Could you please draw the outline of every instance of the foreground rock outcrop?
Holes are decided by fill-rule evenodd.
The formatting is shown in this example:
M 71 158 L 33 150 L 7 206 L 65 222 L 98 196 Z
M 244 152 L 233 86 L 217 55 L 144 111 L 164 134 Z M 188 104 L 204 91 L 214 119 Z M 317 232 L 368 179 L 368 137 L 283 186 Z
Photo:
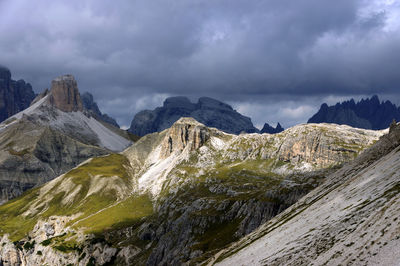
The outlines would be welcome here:
M 84 265 L 88 263 L 126 265 L 164 265 L 195 264 L 212 257 L 227 245 L 248 234 L 290 206 L 325 180 L 326 176 L 354 157 L 385 133 L 381 132 L 355 129 L 346 126 L 328 125 L 300 125 L 275 135 L 265 134 L 250 134 L 232 135 L 204 125 L 191 118 L 181 118 L 169 128 L 159 133 L 148 134 L 121 153 L 93 158 L 42 186 L 28 191 L 22 196 L 0 207 L 0 243 L 8 248 L 1 251 L 0 256 L 3 261 L 17 254 L 17 260 L 44 264 L 61 265 L 65 264 Z
M 400 124 L 391 126 L 389 134 L 384 136 L 373 146 L 364 152 L 351 163 L 327 177 L 325 182 L 282 213 L 274 218 L 246 237 L 228 247 L 209 260 L 209 265 L 318 265 L 398 265 L 400 261 L 400 224 L 398 220 L 400 216 L 400 168 L 399 164 L 400 156 Z
M 13 115 L 27 108 L 35 97 L 35 94 L 33 90 L 31 85 L 23 80 L 16 81 L 11 79 L 11 74 L 10 70 L 4 67 L 0 66 L 0 122 L 1 122 Z
M 166 99 L 162 107 L 159 107 L 151 111 L 147 109 L 136 114 L 129 129 L 130 132 L 139 136 L 143 136 L 150 133 L 159 132 L 172 126 L 172 124 L 182 117 L 191 117 L 209 127 L 214 127 L 228 133 L 238 134 L 242 132 L 253 133 L 259 130 L 253 126 L 250 118 L 242 115 L 236 111 L 229 105 L 214 99 L 206 97 L 200 97 L 197 103 L 192 103 L 188 98 L 180 96 L 181 97 L 171 97 Z

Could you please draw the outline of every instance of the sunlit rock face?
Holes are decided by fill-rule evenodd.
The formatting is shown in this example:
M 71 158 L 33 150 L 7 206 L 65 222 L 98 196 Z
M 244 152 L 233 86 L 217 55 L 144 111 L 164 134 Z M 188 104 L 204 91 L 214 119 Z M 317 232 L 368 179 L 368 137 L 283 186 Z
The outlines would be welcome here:
M 324 182 L 344 163 L 351 160 L 387 132 L 357 129 L 351 127 L 326 124 L 305 124 L 296 126 L 277 134 L 230 134 L 208 127 L 192 118 L 178 119 L 170 128 L 158 133 L 147 134 L 121 153 L 93 158 L 37 189 L 27 191 L 24 195 L 0 207 L 0 246 L 4 245 L 7 249 L 0 250 L 0 259 L 12 256 L 20 243 L 33 248 L 17 253 L 20 260 L 30 261 L 33 266 L 38 262 L 52 265 L 85 264 L 144 265 L 196 265 L 214 256 L 231 243 L 250 233 L 295 203 L 309 192 Z M 60 252 L 59 247 L 69 252 Z M 18 217 L 26 217 L 22 222 Z M 388 143 L 394 143 L 390 137 Z
M 196 121 L 192 118 L 181 118 L 170 128 L 169 133 L 164 139 L 162 146 L 162 154 L 167 157 L 174 152 L 182 152 L 186 147 L 190 150 L 195 150 L 199 148 L 210 138 L 210 134 L 208 128 L 200 123 Z
M 51 92 L 50 90 L 51 95 L 49 99 L 51 104 L 58 108 L 60 110 L 66 112 L 79 111 L 83 111 L 83 106 L 79 92 L 76 80 L 72 75 L 64 75 L 59 77 L 58 77 L 52 81 Z

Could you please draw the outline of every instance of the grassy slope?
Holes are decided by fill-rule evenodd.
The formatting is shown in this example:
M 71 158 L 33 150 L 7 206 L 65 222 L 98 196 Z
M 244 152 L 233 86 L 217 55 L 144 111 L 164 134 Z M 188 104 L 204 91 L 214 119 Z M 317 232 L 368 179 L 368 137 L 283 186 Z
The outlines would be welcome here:
M 72 170 L 63 176 L 53 181 L 53 187 L 46 193 L 41 195 L 40 192 L 43 186 L 28 191 L 20 197 L 8 202 L 0 207 L 0 234 L 9 233 L 11 240 L 16 241 L 26 236 L 40 218 L 46 218 L 55 215 L 66 216 L 81 213 L 78 219 L 82 219 L 114 203 L 119 199 L 117 191 L 113 188 L 103 190 L 97 193 L 93 193 L 88 196 L 88 192 L 92 185 L 92 180 L 95 175 L 101 178 L 112 178 L 119 177 L 112 182 L 125 189 L 132 190 L 132 181 L 129 172 L 129 162 L 124 156 L 117 154 L 112 154 L 107 156 L 94 158 L 89 162 L 78 167 Z M 73 198 L 72 202 L 65 203 L 63 201 L 68 194 L 75 190 L 79 190 Z M 62 185 L 68 181 L 72 181 L 73 186 L 63 191 Z M 33 210 L 33 214 L 23 216 L 28 209 Z M 140 205 L 143 200 L 140 196 L 136 202 Z M 100 229 L 99 225 L 96 229 Z M 148 213 L 144 210 L 143 213 Z
M 151 200 L 148 195 L 134 195 L 129 197 L 123 201 L 94 215 L 80 221 L 74 226 L 88 228 L 84 231 L 87 233 L 101 233 L 106 230 L 118 229 L 129 225 L 134 224 L 144 217 L 151 216 L 153 213 L 153 208 Z

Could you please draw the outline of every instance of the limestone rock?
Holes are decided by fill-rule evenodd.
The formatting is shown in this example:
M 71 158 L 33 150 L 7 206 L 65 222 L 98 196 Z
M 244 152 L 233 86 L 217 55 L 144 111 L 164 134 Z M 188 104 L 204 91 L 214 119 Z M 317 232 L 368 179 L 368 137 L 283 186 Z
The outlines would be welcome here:
M 93 156 L 103 155 L 108 153 L 107 151 L 98 147 L 86 144 L 63 134 L 56 130 L 51 129 L 38 125 L 36 121 L 26 120 L 10 126 L 0 134 L 0 140 L 3 142 L 0 145 L 0 204 L 19 195 L 28 189 L 48 181 L 68 170 L 74 167 L 83 161 Z M 29 134 L 29 138 L 26 138 L 26 134 Z
M 174 152 L 182 152 L 186 148 L 190 150 L 194 150 L 198 149 L 210 138 L 210 134 L 208 128 L 202 124 L 198 122 L 192 118 L 180 118 L 169 130 L 168 134 L 165 138 L 162 144 L 162 154 L 167 157 Z
M 69 172 L 47 183 L 39 190 L 30 191 L 19 199 L 24 206 L 17 210 L 11 208 L 13 202 L 0 206 L 0 217 L 25 217 L 29 223 L 36 223 L 33 232 L 20 231 L 9 224 L 9 234 L 29 235 L 20 241 L 34 238 L 38 244 L 46 235 L 43 230 L 43 222 L 52 225 L 55 231 L 54 238 L 59 235 L 57 245 L 77 242 L 80 247 L 65 253 L 58 252 L 55 243 L 51 246 L 36 245 L 33 253 L 24 250 L 21 258 L 33 264 L 78 264 L 81 255 L 86 254 L 80 261 L 80 265 L 110 263 L 117 265 L 195 265 L 212 256 L 231 243 L 252 232 L 259 226 L 282 212 L 319 185 L 328 181 L 326 177 L 338 169 L 339 165 L 351 160 L 385 133 L 342 126 L 323 124 L 311 124 L 299 125 L 278 134 L 228 134 L 214 128 L 209 128 L 191 118 L 181 118 L 170 128 L 161 132 L 146 135 L 122 153 L 92 159 Z M 71 216 L 71 221 L 57 217 L 54 223 L 51 218 L 58 215 L 59 209 Z M 393 143 L 397 135 L 388 138 L 382 137 L 382 141 Z M 0 229 L 7 230 L 4 220 L 0 218 Z M 95 228 L 98 233 L 94 236 L 86 232 Z M 41 258 L 35 255 L 38 249 L 45 255 Z M 56 200 L 59 195 L 64 195 L 61 200 Z M 397 130 L 393 127 L 390 135 Z
M 50 95 L 51 93 L 49 100 L 51 104 L 60 110 L 66 112 L 70 112 L 83 111 L 83 106 L 75 78 L 71 75 L 65 75 L 58 77 L 52 81 Z
M 400 175 L 398 163 L 400 156 L 399 148 L 400 125 L 395 125 L 387 135 L 382 136 L 378 142 L 350 163 L 329 176 L 323 184 L 315 189 L 285 211 L 260 227 L 256 231 L 234 243 L 204 264 L 212 265 L 311 265 L 397 265 L 400 260 L 400 241 L 398 220 L 400 207 L 399 179 Z

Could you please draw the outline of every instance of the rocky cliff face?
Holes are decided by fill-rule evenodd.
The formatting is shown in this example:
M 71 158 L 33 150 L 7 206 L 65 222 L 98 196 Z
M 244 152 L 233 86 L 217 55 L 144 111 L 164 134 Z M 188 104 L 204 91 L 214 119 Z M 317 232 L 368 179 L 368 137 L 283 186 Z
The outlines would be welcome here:
M 83 111 L 83 106 L 80 95 L 75 78 L 71 75 L 64 75 L 57 78 L 52 81 L 49 102 L 53 105 L 58 109 L 65 112 L 79 111 Z
M 87 92 L 86 92 L 81 95 L 81 97 L 84 108 L 88 111 L 99 120 L 103 121 L 112 125 L 118 128 L 119 128 L 119 126 L 115 119 L 114 119 L 106 114 L 103 114 L 100 110 L 97 104 L 93 99 L 93 95 Z
M 384 133 L 365 130 L 356 130 L 346 126 L 318 125 L 301 125 L 278 134 L 251 134 L 231 135 L 213 128 L 209 128 L 191 118 L 181 118 L 172 127 L 161 132 L 146 135 L 122 153 L 94 158 L 85 162 L 78 167 L 40 187 L 29 191 L 24 195 L 0 207 L 0 226 L 1 244 L 7 247 L 0 254 L 2 260 L 14 257 L 22 261 L 32 261 L 57 265 L 67 264 L 110 263 L 121 265 L 143 264 L 154 265 L 196 264 L 214 255 L 228 244 L 251 232 L 297 201 L 301 197 L 324 181 L 326 176 L 341 164 L 355 157 L 348 150 L 352 149 L 356 155 L 378 139 Z M 322 144 L 320 150 L 315 148 L 318 142 Z
M 191 118 L 180 118 L 169 130 L 169 135 L 164 140 L 162 144 L 162 149 L 161 153 L 165 158 L 169 157 L 172 153 L 180 153 L 186 149 L 192 150 L 196 150 L 200 148 L 210 137 L 207 127 Z
M 353 127 L 378 130 L 388 128 L 393 120 L 400 121 L 400 108 L 397 107 L 389 101 L 380 102 L 378 96 L 374 96 L 371 98 L 363 99 L 357 103 L 352 99 L 329 107 L 327 104 L 322 104 L 320 110 L 312 117 L 308 121 L 308 123 L 332 123 L 349 125 Z
M 242 132 L 252 133 L 259 131 L 253 125 L 250 118 L 244 116 L 232 109 L 232 107 L 224 103 L 211 98 L 205 97 L 200 98 L 197 103 L 191 103 L 189 99 L 185 97 L 172 97 L 166 99 L 162 107 L 159 107 L 152 111 L 148 110 L 142 111 L 135 115 L 130 127 L 129 131 L 134 134 L 141 136 L 151 133 L 161 131 L 172 126 L 172 124 L 182 117 L 191 117 L 209 127 L 214 127 L 228 133 L 238 134 Z
M 28 189 L 46 182 L 71 169 L 91 157 L 108 154 L 112 151 L 121 151 L 132 143 L 125 134 L 127 133 L 115 128 L 111 130 L 91 116 L 80 111 L 82 107 L 77 89 L 76 82 L 73 77 L 67 76 L 54 80 L 52 89 L 38 96 L 30 107 L 16 114 L 0 124 L 0 204 L 20 195 Z M 60 108 L 68 111 L 64 112 Z
M 29 106 L 31 102 L 35 97 L 35 95 L 30 84 L 25 82 L 24 80 L 20 80 L 16 81 L 11 79 L 11 72 L 6 68 L 0 66 L 0 122 L 17 113 L 23 110 Z

